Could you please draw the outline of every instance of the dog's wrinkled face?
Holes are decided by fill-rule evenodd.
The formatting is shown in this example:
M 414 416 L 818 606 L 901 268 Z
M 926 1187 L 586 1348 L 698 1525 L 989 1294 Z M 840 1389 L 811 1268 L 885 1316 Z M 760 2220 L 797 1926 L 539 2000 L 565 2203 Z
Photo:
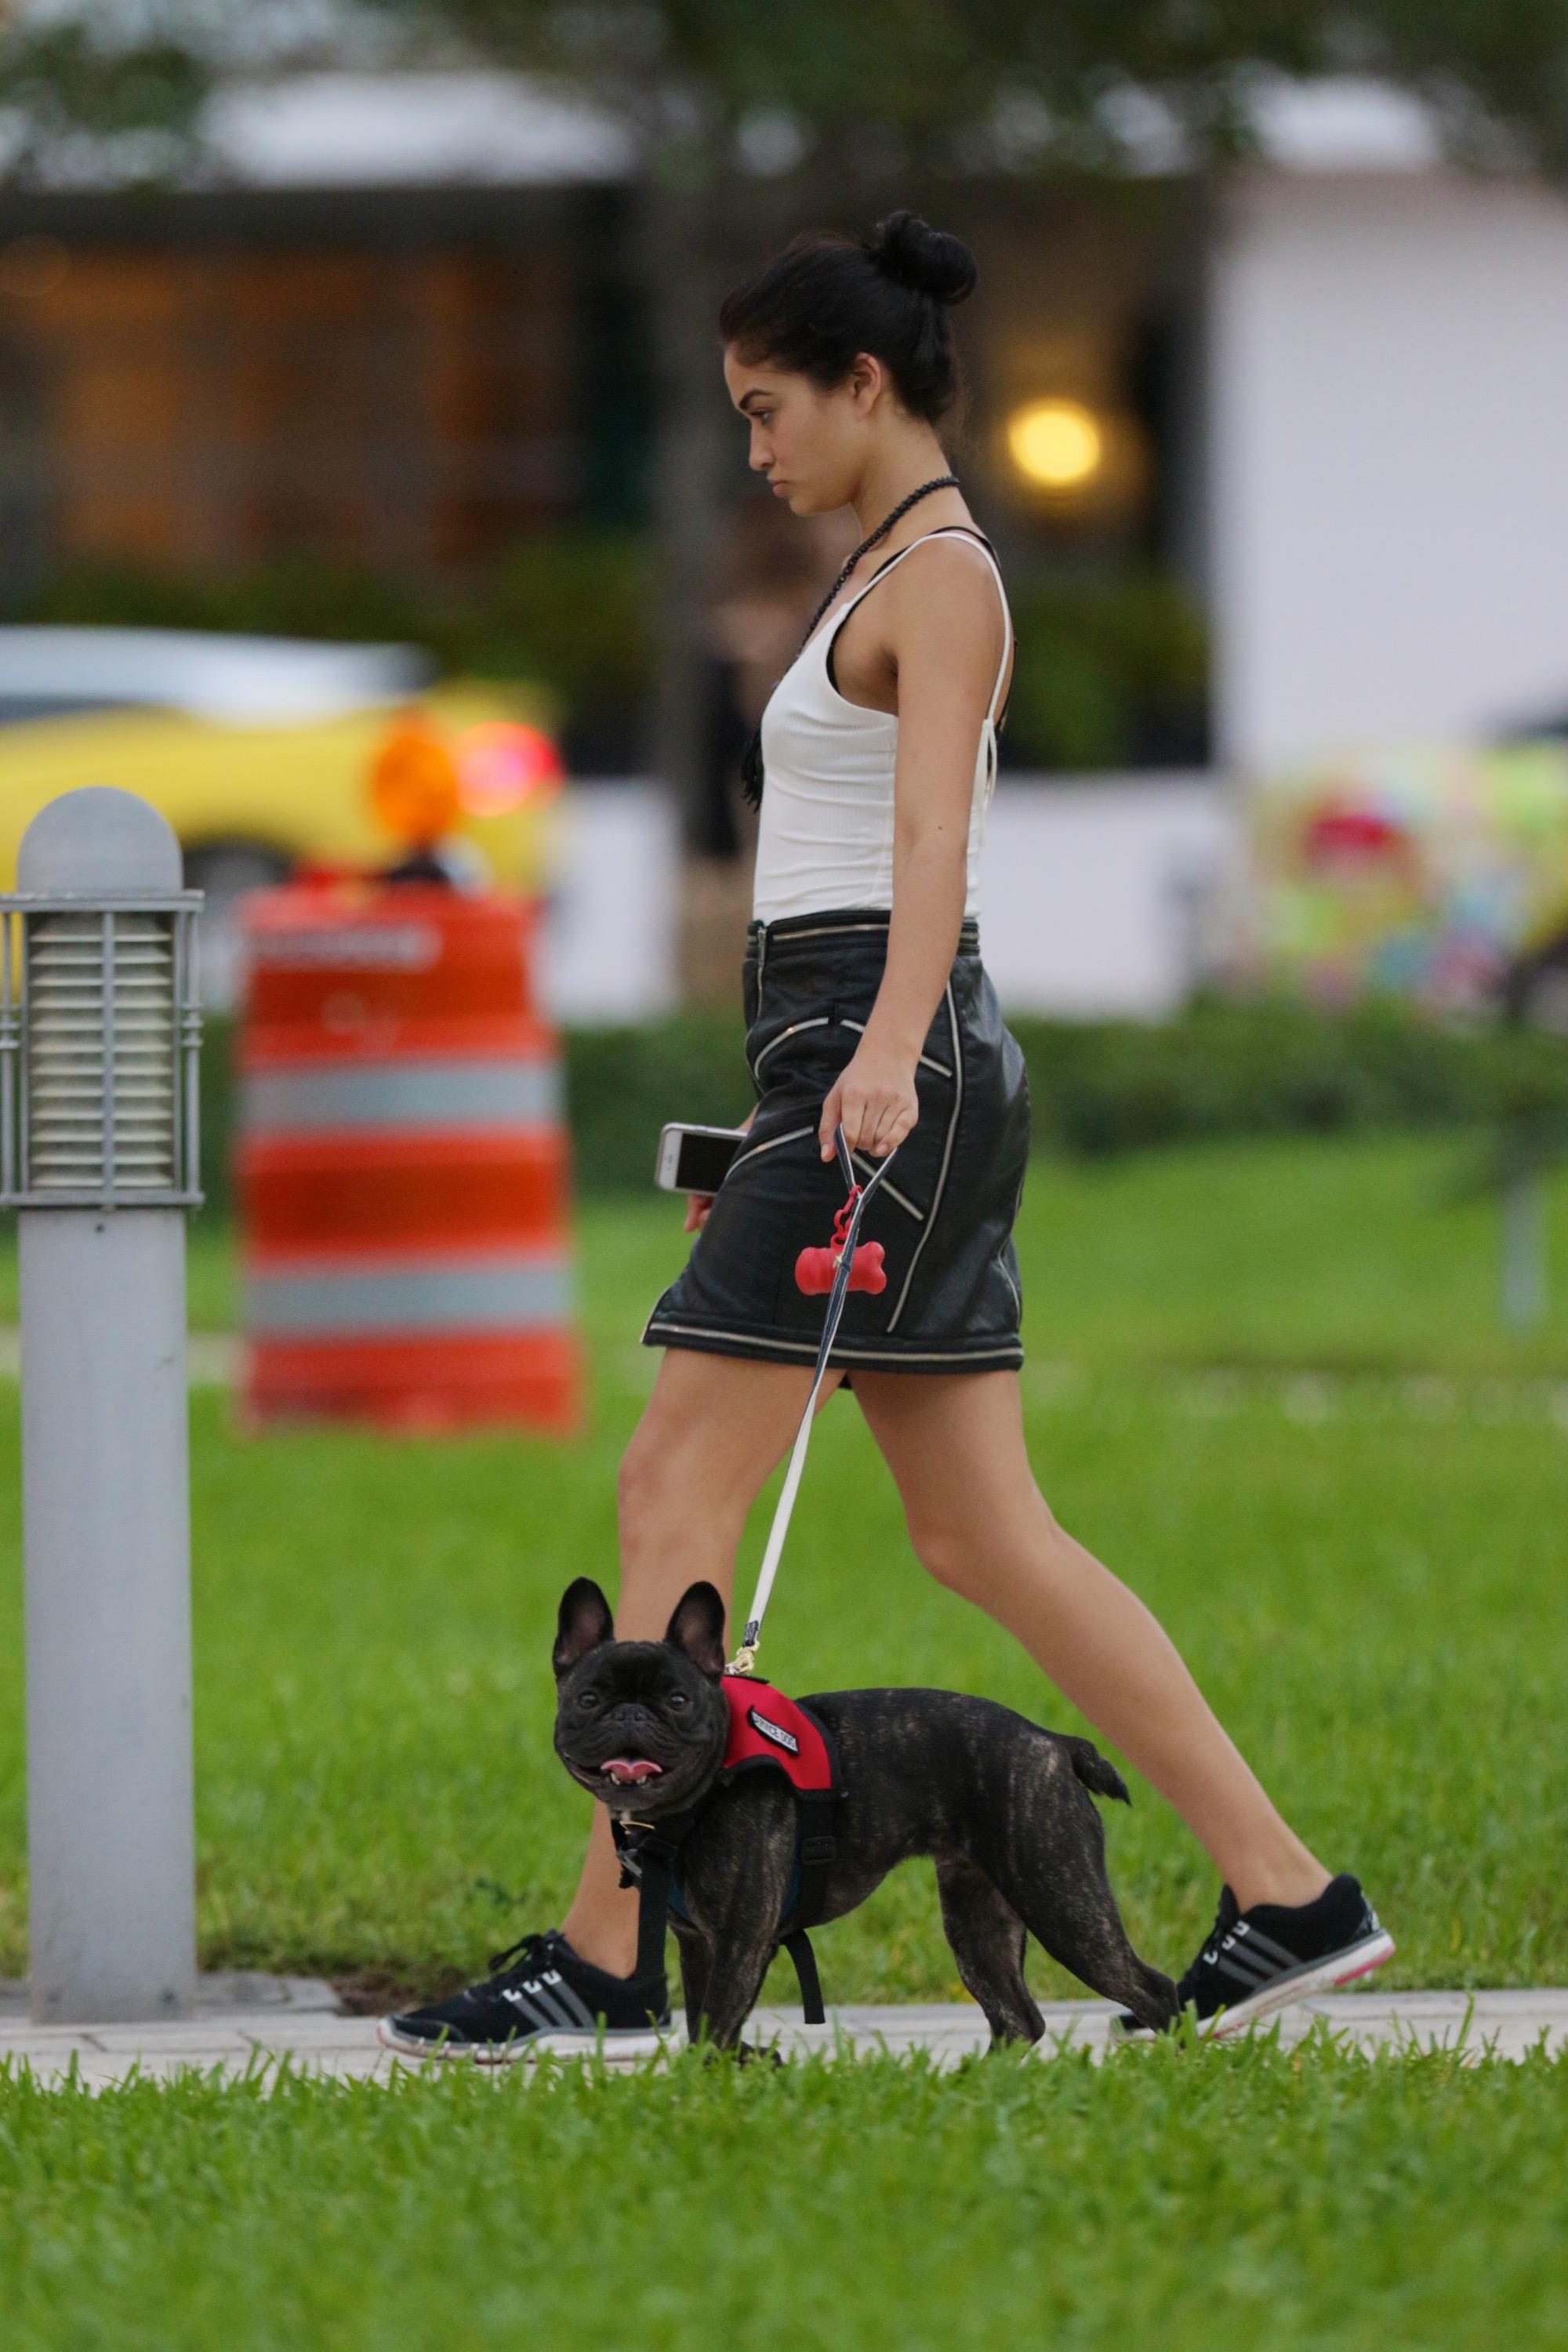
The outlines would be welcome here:
M 554 1747 L 573 1776 L 616 1812 L 648 1819 L 682 1809 L 700 1797 L 722 1763 L 729 1714 L 722 1693 L 724 1609 L 717 1591 L 709 1582 L 695 1583 L 682 1598 L 661 1642 L 617 1642 L 608 1604 L 596 1582 L 579 1578 L 563 1596 L 552 1662 L 559 1689 Z

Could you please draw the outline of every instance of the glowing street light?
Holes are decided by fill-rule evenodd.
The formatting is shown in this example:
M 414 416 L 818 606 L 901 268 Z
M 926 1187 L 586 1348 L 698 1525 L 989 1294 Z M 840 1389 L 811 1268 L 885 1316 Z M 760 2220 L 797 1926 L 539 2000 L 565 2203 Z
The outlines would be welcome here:
M 1100 471 L 1105 460 L 1105 435 L 1102 425 L 1090 410 L 1079 402 L 1059 396 L 1028 401 L 1014 412 L 1007 421 L 1006 435 L 1010 456 L 1020 473 L 1033 484 L 1048 491 L 1069 492 L 1084 488 Z

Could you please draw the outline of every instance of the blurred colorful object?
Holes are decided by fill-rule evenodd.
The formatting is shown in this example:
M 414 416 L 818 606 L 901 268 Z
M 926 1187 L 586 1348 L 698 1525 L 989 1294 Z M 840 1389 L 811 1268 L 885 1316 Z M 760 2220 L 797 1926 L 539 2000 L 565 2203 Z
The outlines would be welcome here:
M 399 716 L 372 761 L 369 780 L 371 804 L 377 822 L 395 840 L 420 847 L 435 844 L 454 829 L 463 816 L 484 820 L 500 819 L 540 808 L 560 790 L 564 772 L 555 744 L 542 729 L 515 720 L 494 719 L 479 722 L 456 733 L 442 729 L 427 709 L 415 705 Z
M 475 817 L 498 816 L 547 802 L 559 792 L 564 779 L 564 770 L 554 742 L 542 729 L 518 721 L 493 721 L 470 727 L 459 739 L 456 748 L 458 801 L 464 810 Z
M 1342 1004 L 1369 992 L 1395 994 L 1434 1010 L 1461 1011 L 1495 1002 L 1513 965 L 1568 928 L 1568 744 L 1543 741 L 1498 747 L 1421 746 L 1370 751 L 1268 781 L 1250 796 L 1257 950 L 1268 978 L 1323 1003 Z
M 452 749 L 424 710 L 416 708 L 401 715 L 376 751 L 370 767 L 369 786 L 372 809 L 379 825 L 397 842 L 424 847 L 439 841 L 452 827 L 460 807 L 457 765 Z

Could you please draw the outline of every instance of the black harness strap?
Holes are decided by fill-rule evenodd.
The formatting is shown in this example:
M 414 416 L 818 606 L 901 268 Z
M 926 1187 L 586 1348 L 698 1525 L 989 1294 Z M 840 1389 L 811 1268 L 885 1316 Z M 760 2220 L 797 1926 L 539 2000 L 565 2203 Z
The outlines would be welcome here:
M 837 1850 L 837 1822 L 841 1796 L 837 1756 L 826 1727 L 811 1717 L 828 1747 L 834 1786 L 826 1790 L 791 1789 L 796 1809 L 798 1883 L 795 1902 L 780 1929 L 780 1946 L 789 1954 L 796 1972 L 806 2024 L 826 2022 L 819 1974 L 807 1930 L 825 1916 L 828 1878 Z M 621 1885 L 639 1889 L 637 1973 L 639 1979 L 664 1978 L 671 1883 L 681 1847 L 698 1823 L 709 1801 L 706 1797 L 698 1806 L 654 1823 L 612 1817 L 613 1837 L 621 1865 Z
M 810 1939 L 804 1927 L 796 1927 L 782 1937 L 783 1948 L 787 1951 L 795 1967 L 802 1997 L 804 2020 L 807 2024 L 823 2024 L 826 2021 L 817 1966 Z
M 837 1851 L 836 1825 L 840 1797 L 837 1787 L 829 1790 L 795 1790 L 797 1817 L 799 1879 L 797 1897 L 781 1941 L 795 1968 L 801 1991 L 805 2021 L 812 2025 L 826 2022 L 817 1966 L 806 1930 L 820 1922 L 826 1912 L 828 1876 Z M 837 1780 L 837 1757 L 833 1759 Z
M 639 1890 L 638 1930 L 636 1971 L 639 1979 L 664 1979 L 672 1868 L 681 1846 L 699 1816 L 694 1811 L 655 1827 L 612 1819 L 612 1828 L 621 1867 L 621 1885 Z M 832 1836 L 818 1832 L 802 1839 L 800 1894 L 780 1941 L 795 1968 L 806 2024 L 823 2024 L 826 2017 L 818 1969 L 806 1929 L 821 1918 L 826 1874 L 835 1850 Z M 805 1804 L 810 1799 L 796 1791 L 797 1802 Z
M 818 1924 L 826 1911 L 828 1876 L 837 1851 L 836 1832 L 839 1797 L 837 1790 L 818 1791 L 795 1790 L 797 1811 L 799 1877 L 797 1896 L 790 1925 L 803 1928 Z
M 665 1978 L 666 1943 L 672 1868 L 681 1846 L 696 1823 L 700 1809 L 694 1809 L 657 1824 L 624 1822 L 612 1815 L 613 1838 L 621 1865 L 621 1886 L 639 1888 L 638 1936 L 636 1971 L 639 1979 Z
M 668 1856 L 663 1853 L 644 1852 L 637 1870 L 640 1887 L 637 1972 L 639 1979 L 664 1979 L 666 1965 L 666 1942 L 670 1873 Z

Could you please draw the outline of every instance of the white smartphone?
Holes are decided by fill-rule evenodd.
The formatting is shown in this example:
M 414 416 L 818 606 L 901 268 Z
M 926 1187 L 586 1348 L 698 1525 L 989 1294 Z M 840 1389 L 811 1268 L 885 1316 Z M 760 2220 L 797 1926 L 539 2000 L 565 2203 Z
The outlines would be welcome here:
M 679 1192 L 716 1193 L 748 1130 L 672 1121 L 661 1129 L 654 1181 L 658 1187 Z

